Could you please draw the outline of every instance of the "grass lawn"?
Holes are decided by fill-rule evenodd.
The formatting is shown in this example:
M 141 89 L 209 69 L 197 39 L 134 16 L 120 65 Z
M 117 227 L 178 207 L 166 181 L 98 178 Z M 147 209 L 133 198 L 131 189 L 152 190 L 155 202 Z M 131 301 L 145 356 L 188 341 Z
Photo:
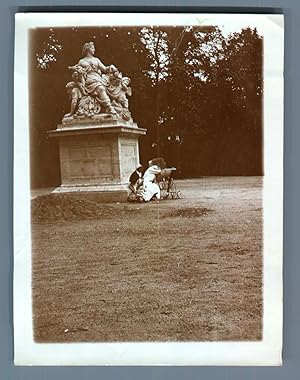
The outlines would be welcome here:
M 181 190 L 182 198 L 144 204 L 132 203 L 99 204 L 83 201 L 64 195 L 54 195 L 38 197 L 32 201 L 32 241 L 33 247 L 32 276 L 34 332 L 36 342 L 123 341 L 176 341 L 259 340 L 262 336 L 262 177 L 211 177 L 192 180 L 176 181 L 177 187 Z

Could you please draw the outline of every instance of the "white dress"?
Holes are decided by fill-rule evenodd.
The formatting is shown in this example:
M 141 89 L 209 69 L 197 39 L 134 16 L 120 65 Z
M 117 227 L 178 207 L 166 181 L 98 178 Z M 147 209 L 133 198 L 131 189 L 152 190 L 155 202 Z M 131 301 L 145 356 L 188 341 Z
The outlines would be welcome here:
M 155 195 L 158 200 L 160 199 L 160 190 L 159 186 L 155 182 L 155 175 L 160 173 L 161 169 L 156 165 L 149 167 L 144 174 L 144 185 L 143 198 L 146 202 L 151 200 L 154 195 Z

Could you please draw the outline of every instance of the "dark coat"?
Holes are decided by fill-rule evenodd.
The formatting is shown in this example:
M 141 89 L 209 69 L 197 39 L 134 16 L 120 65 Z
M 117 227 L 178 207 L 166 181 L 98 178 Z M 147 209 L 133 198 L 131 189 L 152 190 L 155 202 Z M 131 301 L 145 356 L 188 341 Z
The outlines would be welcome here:
M 141 176 L 137 170 L 135 170 L 131 175 L 129 179 L 130 184 L 131 184 L 135 185 L 137 181 Z

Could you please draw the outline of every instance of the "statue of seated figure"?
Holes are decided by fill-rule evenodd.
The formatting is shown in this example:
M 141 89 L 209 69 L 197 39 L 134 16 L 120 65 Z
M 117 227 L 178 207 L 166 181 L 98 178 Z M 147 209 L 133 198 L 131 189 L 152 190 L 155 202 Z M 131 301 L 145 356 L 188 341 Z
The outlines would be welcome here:
M 88 117 L 95 118 L 103 116 L 121 118 L 125 120 L 132 120 L 131 115 L 128 109 L 128 101 L 127 96 L 131 96 L 131 89 L 129 86 L 130 80 L 128 77 L 124 77 L 114 65 L 106 66 L 101 62 L 99 58 L 94 57 L 95 49 L 93 42 L 90 42 L 83 45 L 83 53 L 84 57 L 75 65 L 68 68 L 73 71 L 72 76 L 73 81 L 68 83 L 66 87 L 71 99 L 71 103 L 70 112 L 65 115 L 63 119 L 63 123 L 69 122 L 77 118 L 86 118 Z

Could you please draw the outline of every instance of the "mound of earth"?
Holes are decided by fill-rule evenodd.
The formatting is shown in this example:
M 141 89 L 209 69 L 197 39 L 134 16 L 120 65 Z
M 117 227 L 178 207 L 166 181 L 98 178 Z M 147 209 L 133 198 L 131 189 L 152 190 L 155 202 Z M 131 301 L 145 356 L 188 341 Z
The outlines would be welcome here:
M 166 215 L 168 217 L 184 217 L 188 218 L 201 217 L 206 215 L 213 210 L 203 207 L 189 207 L 187 208 L 181 208 L 173 210 Z
M 33 223 L 54 222 L 61 221 L 94 219 L 106 217 L 107 218 L 113 217 L 117 214 L 123 213 L 128 211 L 128 209 L 120 209 L 109 206 L 84 199 L 68 194 L 48 194 L 50 195 L 39 196 L 31 201 L 31 215 Z

